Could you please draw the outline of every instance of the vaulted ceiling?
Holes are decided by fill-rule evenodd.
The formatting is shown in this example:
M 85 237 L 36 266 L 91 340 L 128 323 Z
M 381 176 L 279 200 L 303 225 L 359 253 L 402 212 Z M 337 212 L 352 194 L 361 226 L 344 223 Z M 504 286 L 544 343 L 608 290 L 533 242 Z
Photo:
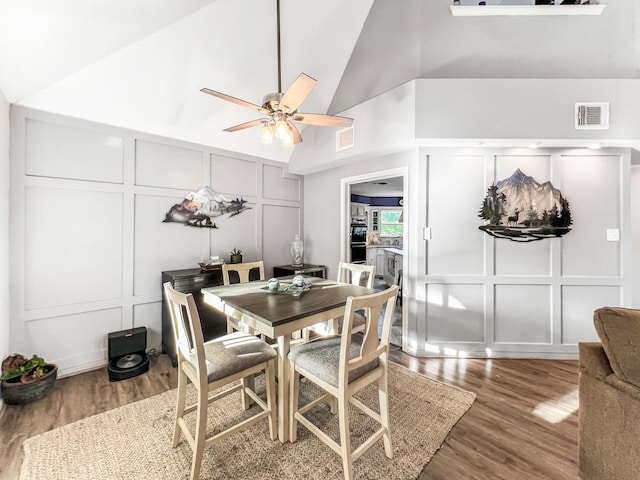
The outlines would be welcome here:
M 261 117 L 258 113 L 199 92 L 204 86 L 260 105 L 265 94 L 277 92 L 276 0 L 0 0 L 0 90 L 10 103 L 209 146 L 222 152 L 237 152 L 287 162 L 296 149 L 260 143 L 258 127 L 234 133 L 224 133 L 222 129 Z M 637 82 L 640 77 L 640 1 L 616 0 L 600 16 L 452 17 L 447 0 L 281 0 L 282 90 L 286 89 L 302 71 L 318 80 L 313 90 L 299 109 L 304 112 L 337 114 L 415 78 L 457 78 L 630 79 Z M 314 135 L 326 126 L 301 128 L 306 147 L 312 145 Z
M 0 4 L 0 89 L 10 103 L 126 128 L 285 161 L 292 150 L 274 145 L 267 149 L 256 140 L 259 128 L 227 134 L 223 129 L 261 116 L 255 112 L 201 93 L 200 88 L 207 87 L 260 105 L 265 94 L 278 91 L 276 0 L 25 0 L 18 2 L 2 0 Z M 326 114 L 374 0 L 281 0 L 281 54 L 283 91 L 302 71 L 319 81 L 299 111 Z

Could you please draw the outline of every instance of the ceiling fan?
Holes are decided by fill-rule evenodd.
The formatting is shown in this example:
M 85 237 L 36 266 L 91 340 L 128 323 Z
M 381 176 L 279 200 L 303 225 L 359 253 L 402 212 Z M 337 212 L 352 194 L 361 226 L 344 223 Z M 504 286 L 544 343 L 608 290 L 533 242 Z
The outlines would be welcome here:
M 304 124 L 321 126 L 348 127 L 352 125 L 354 119 L 345 117 L 313 113 L 300 113 L 296 110 L 302 104 L 316 84 L 316 80 L 302 72 L 285 92 L 281 94 L 280 24 L 280 0 L 276 0 L 277 18 L 277 51 L 278 73 L 278 92 L 266 94 L 263 98 L 262 106 L 207 88 L 202 88 L 200 91 L 208 94 L 264 114 L 266 118 L 257 119 L 224 129 L 227 132 L 233 132 L 256 126 L 262 125 L 262 142 L 267 143 L 272 143 L 274 135 L 282 140 L 283 145 L 288 146 L 302 142 L 301 134 L 294 122 Z

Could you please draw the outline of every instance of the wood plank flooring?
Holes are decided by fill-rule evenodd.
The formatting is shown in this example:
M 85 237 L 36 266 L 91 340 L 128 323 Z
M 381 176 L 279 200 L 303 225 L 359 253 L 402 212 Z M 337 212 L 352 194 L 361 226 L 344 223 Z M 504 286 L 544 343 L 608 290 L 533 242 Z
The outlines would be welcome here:
M 454 428 L 441 448 L 420 475 L 418 480 L 577 480 L 577 405 L 578 366 L 576 361 L 494 359 L 490 360 L 438 358 L 418 359 L 393 349 L 392 360 L 431 378 L 475 392 L 477 396 L 476 402 Z M 23 457 L 22 442 L 27 438 L 80 419 L 175 388 L 177 380 L 176 369 L 172 368 L 167 355 L 151 358 L 150 372 L 134 378 L 118 382 L 110 382 L 105 368 L 58 380 L 49 395 L 41 400 L 27 406 L 6 406 L 0 418 L 0 480 L 17 480 Z M 539 417 L 534 411 L 543 412 Z

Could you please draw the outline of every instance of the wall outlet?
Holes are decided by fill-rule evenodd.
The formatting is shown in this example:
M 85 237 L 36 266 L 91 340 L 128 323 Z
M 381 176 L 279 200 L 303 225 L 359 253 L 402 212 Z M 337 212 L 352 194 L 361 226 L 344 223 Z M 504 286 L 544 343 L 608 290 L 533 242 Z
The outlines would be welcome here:
M 616 242 L 620 240 L 620 236 L 619 229 L 607 229 L 606 232 L 607 241 L 614 241 Z
M 423 230 L 423 239 L 426 240 L 431 240 L 431 228 L 429 227 L 424 227 Z

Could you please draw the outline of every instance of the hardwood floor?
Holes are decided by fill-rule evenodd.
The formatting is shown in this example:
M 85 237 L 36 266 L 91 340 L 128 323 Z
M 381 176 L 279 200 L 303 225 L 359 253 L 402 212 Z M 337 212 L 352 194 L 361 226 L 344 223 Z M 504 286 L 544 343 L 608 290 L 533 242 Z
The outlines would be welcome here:
M 419 476 L 419 480 L 530 480 L 537 479 L 578 480 L 577 465 L 577 401 L 578 365 L 576 361 L 491 359 L 413 358 L 394 348 L 392 360 L 431 378 L 475 392 L 477 396 L 476 402 L 454 428 L 441 448 Z M 23 456 L 22 442 L 27 438 L 80 419 L 175 388 L 177 380 L 176 369 L 172 368 L 167 354 L 151 358 L 150 372 L 134 378 L 110 383 L 105 368 L 58 380 L 48 396 L 32 404 L 24 406 L 6 406 L 0 418 L 0 480 L 18 479 Z

